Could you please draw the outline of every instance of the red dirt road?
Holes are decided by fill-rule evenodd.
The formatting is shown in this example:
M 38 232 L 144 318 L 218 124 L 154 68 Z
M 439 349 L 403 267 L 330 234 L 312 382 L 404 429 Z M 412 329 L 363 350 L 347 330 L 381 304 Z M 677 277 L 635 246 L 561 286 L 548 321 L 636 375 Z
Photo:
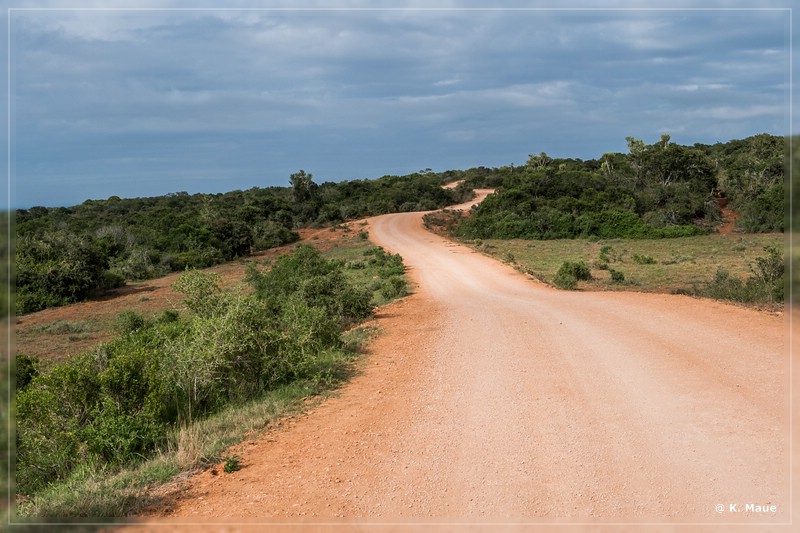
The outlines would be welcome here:
M 417 287 L 415 294 L 386 308 L 377 321 L 384 333 L 373 344 L 360 374 L 332 398 L 277 430 L 236 448 L 244 468 L 232 475 L 201 473 L 166 497 L 156 514 L 146 520 L 198 523 L 255 522 L 552 523 L 786 523 L 790 520 L 789 357 L 786 317 L 690 297 L 631 293 L 560 292 L 544 286 L 491 259 L 425 231 L 418 212 L 371 219 L 370 238 L 402 256 Z

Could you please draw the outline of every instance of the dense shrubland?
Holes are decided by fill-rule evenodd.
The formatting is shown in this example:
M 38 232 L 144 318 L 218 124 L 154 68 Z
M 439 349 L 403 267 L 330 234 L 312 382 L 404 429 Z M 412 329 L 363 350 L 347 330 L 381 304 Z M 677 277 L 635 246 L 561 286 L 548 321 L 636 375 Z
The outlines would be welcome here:
M 301 171 L 291 176 L 290 187 L 256 188 L 219 194 L 196 194 L 178 193 L 152 198 L 89 200 L 78 206 L 53 208 L 39 207 L 16 211 L 17 244 L 15 261 L 17 286 L 16 311 L 22 313 L 72 303 L 121 285 L 127 280 L 142 280 L 189 268 L 202 268 L 298 240 L 296 229 L 311 225 L 335 224 L 349 219 L 401 211 L 436 209 L 462 200 L 471 190 L 443 190 L 441 183 L 459 178 L 459 172 L 437 173 L 426 172 L 403 176 L 386 176 L 380 179 L 316 184 L 310 174 Z
M 312 382 L 322 386 L 338 380 L 346 350 L 341 333 L 371 315 L 375 294 L 403 273 L 400 258 L 375 247 L 362 254 L 359 267 L 325 259 L 315 248 L 301 246 L 291 255 L 282 256 L 266 271 L 251 267 L 247 278 L 252 290 L 224 291 L 214 273 L 190 270 L 180 276 L 173 287 L 185 295 L 185 310 L 169 310 L 150 318 L 129 311 L 121 314 L 117 322 L 118 336 L 110 342 L 60 362 L 45 362 L 23 354 L 16 357 L 17 391 L 16 401 L 17 423 L 17 492 L 27 498 L 68 479 L 76 469 L 88 467 L 107 472 L 136 463 L 172 445 L 178 429 L 231 405 L 241 405 L 279 387 L 296 382 Z M 346 272 L 354 267 L 365 270 L 378 284 L 372 287 L 356 286 Z
M 494 185 L 499 190 L 475 209 L 472 216 L 463 220 L 456 231 L 460 236 L 468 238 L 501 238 L 550 239 L 584 237 L 611 238 L 656 238 L 686 236 L 708 232 L 721 222 L 721 206 L 727 203 L 742 214 L 739 223 L 742 230 L 750 232 L 780 232 L 784 230 L 785 202 L 784 160 L 786 143 L 783 138 L 763 134 L 743 140 L 714 145 L 683 146 L 670 143 L 668 135 L 650 146 L 638 139 L 628 138 L 628 154 L 604 154 L 599 160 L 553 159 L 543 153 L 532 155 L 524 167 L 507 167 L 501 171 L 474 173 L 466 182 L 475 186 Z
M 585 237 L 608 238 L 659 238 L 695 235 L 712 231 L 721 221 L 721 206 L 726 204 L 741 214 L 737 224 L 745 232 L 782 232 L 785 226 L 786 183 L 784 178 L 785 138 L 765 134 L 713 145 L 682 146 L 672 143 L 666 135 L 653 145 L 628 137 L 628 153 L 608 153 L 592 160 L 550 158 L 546 153 L 531 155 L 524 166 L 484 167 L 438 173 L 425 170 L 408 176 L 318 184 L 303 170 L 290 176 L 290 187 L 259 188 L 216 194 L 177 193 L 155 198 L 88 200 L 79 206 L 18 210 L 16 214 L 18 240 L 16 250 L 17 314 L 74 302 L 133 280 L 145 279 L 188 268 L 200 268 L 297 240 L 295 229 L 393 212 L 436 209 L 469 199 L 475 186 L 498 188 L 468 217 L 451 216 L 438 221 L 463 238 L 544 239 Z M 443 190 L 441 184 L 464 179 L 464 186 Z
M 697 149 L 701 150 L 714 162 L 717 169 L 718 190 L 730 201 L 730 207 L 741 214 L 738 224 L 745 232 L 783 232 L 786 226 L 787 201 L 788 195 L 785 173 L 787 167 L 788 147 L 786 138 L 762 134 L 742 140 L 733 140 L 725 144 L 705 145 L 695 145 Z M 797 148 L 797 137 L 792 144 Z

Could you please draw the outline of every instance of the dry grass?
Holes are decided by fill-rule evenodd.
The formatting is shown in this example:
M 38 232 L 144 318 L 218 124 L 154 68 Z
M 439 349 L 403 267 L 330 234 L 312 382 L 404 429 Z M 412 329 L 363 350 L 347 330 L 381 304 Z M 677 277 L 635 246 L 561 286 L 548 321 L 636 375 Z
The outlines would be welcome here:
M 203 445 L 201 432 L 199 426 L 195 424 L 188 424 L 190 425 L 181 426 L 178 432 L 176 448 L 174 452 L 174 460 L 177 466 L 183 470 L 190 468 L 199 463 L 203 455 Z

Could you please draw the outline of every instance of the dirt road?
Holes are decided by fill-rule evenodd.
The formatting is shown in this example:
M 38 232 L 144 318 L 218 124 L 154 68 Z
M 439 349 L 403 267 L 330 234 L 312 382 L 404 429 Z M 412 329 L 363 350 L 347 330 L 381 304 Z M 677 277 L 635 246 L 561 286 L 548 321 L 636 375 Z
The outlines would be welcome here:
M 335 397 L 271 434 L 237 448 L 244 469 L 231 475 L 200 474 L 165 501 L 161 511 L 181 521 L 198 522 L 231 520 L 288 521 L 536 522 L 785 523 L 790 519 L 789 364 L 785 317 L 690 297 L 629 293 L 561 292 L 542 286 L 504 265 L 424 231 L 419 213 L 382 216 L 371 221 L 370 236 L 378 243 L 402 255 L 417 286 L 415 294 L 387 308 L 378 321 L 383 330 L 359 375 Z

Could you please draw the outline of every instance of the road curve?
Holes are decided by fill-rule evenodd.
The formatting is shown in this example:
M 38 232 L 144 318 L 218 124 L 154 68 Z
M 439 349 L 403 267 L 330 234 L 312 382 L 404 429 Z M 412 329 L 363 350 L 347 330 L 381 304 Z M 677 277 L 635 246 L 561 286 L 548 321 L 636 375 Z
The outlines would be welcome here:
M 384 332 L 375 343 L 359 375 L 339 394 L 283 428 L 237 449 L 245 468 L 231 476 L 199 475 L 168 505 L 167 514 L 180 519 L 332 520 L 485 523 L 755 523 L 786 524 L 790 518 L 790 385 L 786 319 L 782 316 L 684 296 L 605 292 L 563 292 L 546 287 L 496 261 L 425 231 L 418 212 L 371 218 L 370 239 L 403 257 L 416 288 L 415 294 L 387 308 L 378 320 Z

